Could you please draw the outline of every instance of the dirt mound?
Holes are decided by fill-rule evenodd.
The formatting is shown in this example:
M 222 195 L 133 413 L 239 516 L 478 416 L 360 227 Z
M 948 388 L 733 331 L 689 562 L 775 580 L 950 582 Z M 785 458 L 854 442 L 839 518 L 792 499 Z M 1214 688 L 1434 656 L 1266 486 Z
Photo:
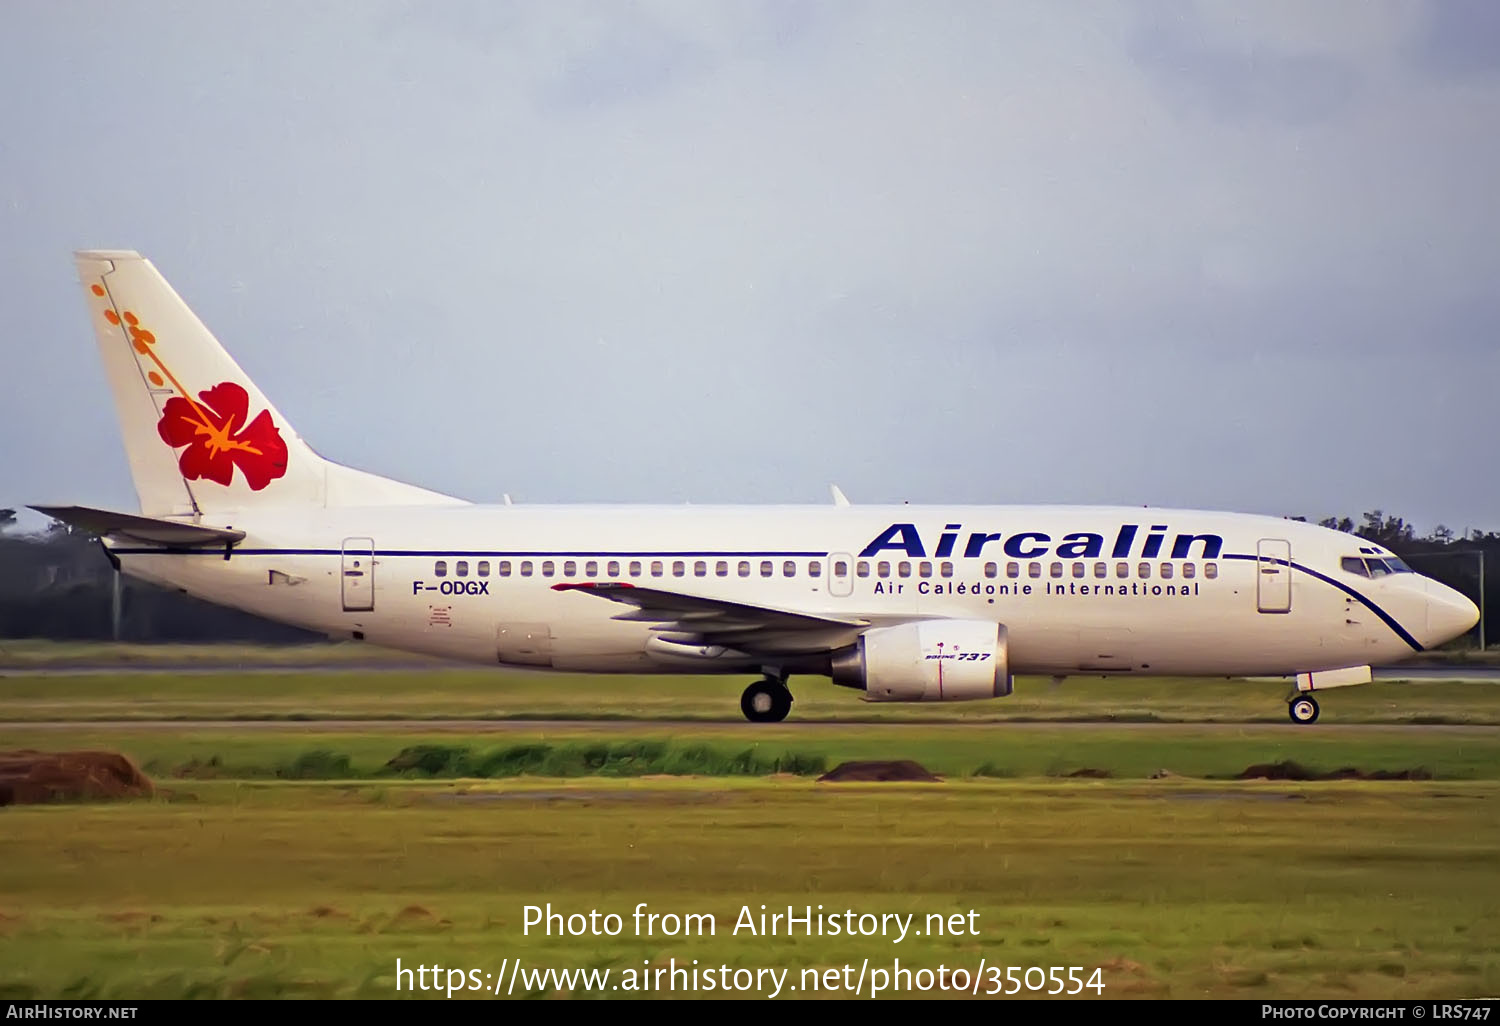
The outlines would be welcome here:
M 1110 771 L 1104 769 L 1094 768 L 1080 768 L 1064 775 L 1070 778 L 1086 778 L 1103 779 L 1110 778 L 1112 775 Z
M 1321 773 L 1312 770 L 1294 761 L 1289 760 L 1273 763 L 1252 765 L 1240 773 L 1236 778 L 1243 780 L 1257 779 L 1295 781 L 1339 780 L 1432 780 L 1431 771 L 1421 767 L 1397 771 L 1386 770 L 1364 771 L 1354 767 L 1345 767 L 1331 772 Z
M 903 781 L 940 782 L 941 778 L 932 774 L 919 764 L 910 760 L 894 761 L 855 761 L 842 763 L 818 778 L 819 782 L 899 782 Z
M 48 752 L 18 750 L 0 752 L 0 805 L 41 803 L 68 800 L 90 800 L 152 796 L 155 792 L 154 786 L 129 759 L 117 753 L 97 751 Z

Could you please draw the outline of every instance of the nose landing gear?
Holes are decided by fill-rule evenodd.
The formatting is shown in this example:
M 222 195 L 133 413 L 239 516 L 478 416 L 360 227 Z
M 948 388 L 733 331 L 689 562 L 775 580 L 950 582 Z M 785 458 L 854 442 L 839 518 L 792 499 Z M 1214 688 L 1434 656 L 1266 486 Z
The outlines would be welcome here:
M 751 684 L 744 691 L 741 700 L 742 712 L 750 722 L 779 722 L 785 719 L 790 710 L 793 699 L 784 679 L 769 677 Z

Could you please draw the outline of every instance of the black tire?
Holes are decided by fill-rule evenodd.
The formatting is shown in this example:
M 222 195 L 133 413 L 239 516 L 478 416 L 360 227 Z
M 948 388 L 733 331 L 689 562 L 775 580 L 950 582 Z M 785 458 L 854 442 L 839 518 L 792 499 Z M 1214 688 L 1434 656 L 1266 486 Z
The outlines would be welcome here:
M 788 689 L 780 682 L 769 680 L 761 680 L 749 685 L 742 694 L 741 705 L 743 714 L 750 722 L 779 722 L 785 719 L 791 708 L 792 698 Z
M 1309 695 L 1303 695 L 1293 699 L 1288 704 L 1288 713 L 1292 722 L 1302 725 L 1314 723 L 1318 718 L 1320 710 L 1317 701 Z

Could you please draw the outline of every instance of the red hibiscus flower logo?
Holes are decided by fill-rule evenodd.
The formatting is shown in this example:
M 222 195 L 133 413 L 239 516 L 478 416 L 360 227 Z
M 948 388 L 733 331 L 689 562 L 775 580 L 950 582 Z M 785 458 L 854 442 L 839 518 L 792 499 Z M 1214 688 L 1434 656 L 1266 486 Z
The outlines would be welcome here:
M 231 382 L 220 383 L 194 397 L 156 353 L 156 338 L 129 309 L 121 315 L 106 306 L 102 316 L 112 326 L 125 329 L 134 350 L 157 369 L 147 369 L 146 377 L 155 389 L 169 385 L 177 393 L 166 401 L 158 427 L 159 436 L 171 447 L 183 449 L 179 457 L 179 470 L 186 480 L 206 479 L 228 487 L 238 466 L 250 490 L 259 491 L 287 472 L 288 448 L 266 409 L 248 422 L 248 394 L 242 386 Z M 103 298 L 106 292 L 100 284 L 92 285 L 93 295 Z
M 288 449 L 267 411 L 263 410 L 247 425 L 248 396 L 244 388 L 235 383 L 225 382 L 199 393 L 198 400 L 175 395 L 166 402 L 158 428 L 161 439 L 174 448 L 185 447 L 179 457 L 180 472 L 188 480 L 206 479 L 227 486 L 232 482 L 234 469 L 238 466 L 250 490 L 258 491 L 286 473 Z

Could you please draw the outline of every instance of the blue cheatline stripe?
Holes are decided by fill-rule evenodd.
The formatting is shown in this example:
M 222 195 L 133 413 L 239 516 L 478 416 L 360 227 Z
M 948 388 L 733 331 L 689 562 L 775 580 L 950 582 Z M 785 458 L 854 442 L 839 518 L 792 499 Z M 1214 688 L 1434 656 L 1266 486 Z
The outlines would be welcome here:
M 1329 584 L 1356 599 L 1373 612 L 1395 633 L 1416 652 L 1425 652 L 1424 647 L 1393 617 L 1368 598 L 1353 588 L 1306 566 L 1290 561 L 1274 558 L 1266 558 L 1265 562 L 1273 562 L 1298 570 Z M 1226 559 L 1259 562 L 1263 561 L 1259 556 L 1247 554 L 1225 554 L 1222 558 Z
M 830 556 L 830 551 L 689 551 L 677 552 L 645 551 L 524 551 L 508 552 L 484 550 L 386 550 L 374 549 L 374 555 L 390 557 L 447 558 L 768 558 L 824 558 Z M 122 555 L 202 555 L 223 558 L 225 549 L 219 546 L 187 548 L 114 548 L 109 551 Z M 341 556 L 347 550 L 316 548 L 247 548 L 233 547 L 233 556 L 295 555 L 300 556 Z M 349 548 L 348 553 L 369 552 L 356 548 Z

